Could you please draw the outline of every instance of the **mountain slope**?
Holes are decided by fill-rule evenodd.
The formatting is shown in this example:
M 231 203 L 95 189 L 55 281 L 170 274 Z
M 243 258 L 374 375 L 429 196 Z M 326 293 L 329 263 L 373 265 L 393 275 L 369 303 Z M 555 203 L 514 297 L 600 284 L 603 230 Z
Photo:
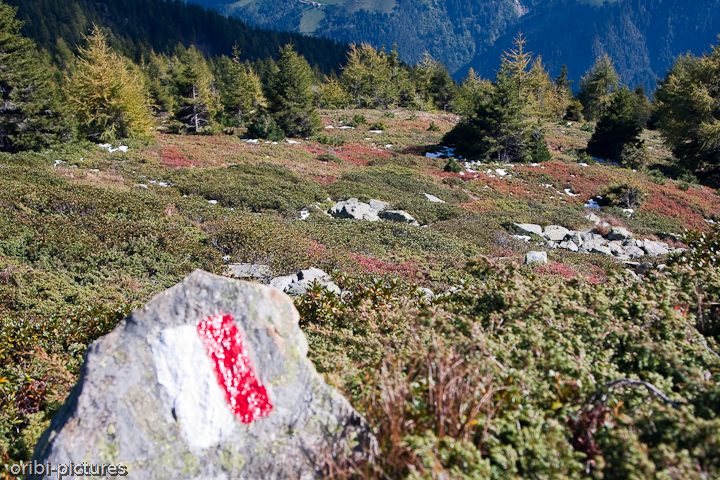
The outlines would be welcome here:
M 17 18 L 24 21 L 23 34 L 34 39 L 40 47 L 53 51 L 59 38 L 72 48 L 83 41 L 83 37 L 94 23 L 110 29 L 113 33 L 112 42 L 129 56 L 138 56 L 151 47 L 158 52 L 171 50 L 179 43 L 187 45 L 193 44 L 209 55 L 231 54 L 233 45 L 238 44 L 244 58 L 252 61 L 275 56 L 281 46 L 292 42 L 301 54 L 313 65 L 317 65 L 324 71 L 337 70 L 345 58 L 347 46 L 335 41 L 305 36 L 296 33 L 278 32 L 251 26 L 237 19 L 227 18 L 215 11 L 177 0 L 103 0 L 88 2 L 80 0 L 59 1 L 49 0 L 5 0 L 8 4 L 18 7 Z
M 578 79 L 592 64 L 596 56 L 607 53 L 613 57 L 624 82 L 632 85 L 643 83 L 651 90 L 677 55 L 690 51 L 699 55 L 713 42 L 720 31 L 720 0 L 693 2 L 677 0 L 516 0 L 386 0 L 324 0 L 315 3 L 296 0 L 190 0 L 261 26 L 315 34 L 349 42 L 369 42 L 376 46 L 390 47 L 396 42 L 402 59 L 412 63 L 418 61 L 426 51 L 444 62 L 456 78 L 461 78 L 471 66 L 491 78 L 498 66 L 501 53 L 512 45 L 512 38 L 520 31 L 530 36 L 529 48 L 543 57 L 553 73 L 557 73 L 563 63 L 567 63 L 574 78 Z

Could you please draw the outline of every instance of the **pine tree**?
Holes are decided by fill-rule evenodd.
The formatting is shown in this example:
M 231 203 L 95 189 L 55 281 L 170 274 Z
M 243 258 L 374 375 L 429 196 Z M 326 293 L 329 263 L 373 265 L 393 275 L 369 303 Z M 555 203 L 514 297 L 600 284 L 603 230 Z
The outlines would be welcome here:
M 69 130 L 61 119 L 60 103 L 56 97 L 51 79 L 51 70 L 48 65 L 42 63 L 35 51 L 35 44 L 18 33 L 23 23 L 15 19 L 16 9 L 0 2 L 0 92 L 1 96 L 0 111 L 0 150 L 7 151 L 43 148 L 69 135 Z
M 590 120 L 595 120 L 605 113 L 605 109 L 610 101 L 613 91 L 617 89 L 619 84 L 619 77 L 609 56 L 598 57 L 593 67 L 580 81 L 580 89 L 578 97 L 584 108 L 583 112 L 584 116 Z
M 202 129 L 213 121 L 218 110 L 218 96 L 213 84 L 214 80 L 204 56 L 196 47 L 192 46 L 188 49 L 178 48 L 174 58 L 175 68 L 173 72 L 173 82 L 179 98 L 176 117 L 185 124 L 188 130 L 195 133 L 200 133 Z
M 95 25 L 90 36 L 86 37 L 87 47 L 79 47 L 79 55 L 72 77 L 68 80 L 67 94 L 69 105 L 76 115 L 81 133 L 93 140 L 108 141 L 121 138 L 134 137 L 146 138 L 152 135 L 150 128 L 153 123 L 149 107 L 148 94 L 140 74 L 132 65 L 130 61 L 111 51 L 107 44 L 106 37 Z
M 321 127 L 321 121 L 314 102 L 314 95 L 311 84 L 312 72 L 306 60 L 298 55 L 291 44 L 280 49 L 277 70 L 271 77 L 267 91 L 268 109 L 277 123 L 289 137 L 309 137 Z
M 639 135 L 642 130 L 640 123 L 635 114 L 635 101 L 633 95 L 626 86 L 616 92 L 599 121 L 587 147 L 587 151 L 590 155 L 614 161 L 620 161 L 624 148 L 628 145 L 638 147 L 642 144 Z
M 150 96 L 151 105 L 156 116 L 167 121 L 174 113 L 177 109 L 177 101 L 173 92 L 172 65 L 170 59 L 164 54 L 158 55 L 151 51 L 147 63 L 141 65 L 145 74 L 145 84 L 147 85 Z

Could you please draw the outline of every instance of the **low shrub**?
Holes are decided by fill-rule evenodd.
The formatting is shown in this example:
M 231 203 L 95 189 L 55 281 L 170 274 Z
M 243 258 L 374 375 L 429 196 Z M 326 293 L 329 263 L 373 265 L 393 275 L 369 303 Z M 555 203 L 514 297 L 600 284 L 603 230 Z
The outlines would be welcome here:
M 265 114 L 252 119 L 247 128 L 246 134 L 248 138 L 255 138 L 273 141 L 282 141 L 285 137 L 285 133 L 279 125 L 275 121 L 272 116 Z
M 431 122 L 427 130 L 433 132 L 439 132 L 440 130 L 440 128 L 436 125 L 434 121 L 431 121 Z
M 312 140 L 322 144 L 334 147 L 339 147 L 344 145 L 345 141 L 344 139 L 335 137 L 325 134 L 319 134 L 311 138 Z
M 385 123 L 381 121 L 380 121 L 372 123 L 369 127 L 369 130 L 380 130 L 384 131 L 388 129 Z
M 344 163 L 343 159 L 337 156 L 333 155 L 329 153 L 322 153 L 324 154 L 319 154 L 316 158 L 320 161 L 327 162 L 331 162 L 343 165 Z
M 458 162 L 453 158 L 449 158 L 447 163 L 446 164 L 443 169 L 446 172 L 456 173 L 460 173 L 462 170 L 462 168 Z

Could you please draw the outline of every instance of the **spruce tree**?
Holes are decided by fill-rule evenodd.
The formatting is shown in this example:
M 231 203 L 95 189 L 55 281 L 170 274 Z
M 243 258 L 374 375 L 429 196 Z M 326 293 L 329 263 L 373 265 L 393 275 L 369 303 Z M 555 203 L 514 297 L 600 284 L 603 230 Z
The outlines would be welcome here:
M 202 129 L 213 121 L 218 110 L 218 96 L 213 84 L 214 80 L 204 55 L 196 47 L 192 46 L 187 49 L 180 47 L 177 50 L 174 58 L 175 68 L 173 72 L 173 81 L 178 97 L 178 109 L 175 117 L 185 124 L 188 131 L 200 133 Z
M 321 121 L 314 102 L 314 95 L 311 83 L 312 73 L 310 67 L 305 59 L 297 54 L 292 45 L 289 44 L 280 49 L 277 70 L 271 77 L 267 91 L 268 109 L 277 123 L 289 137 L 309 137 L 321 127 Z
M 69 136 L 69 130 L 61 117 L 60 104 L 56 96 L 51 79 L 51 70 L 48 65 L 42 63 L 36 53 L 34 43 L 18 33 L 23 23 L 15 19 L 16 9 L 0 2 L 0 93 L 1 97 L 0 112 L 0 151 L 15 151 L 25 149 L 38 149 Z
M 69 104 L 77 119 L 80 132 L 94 141 L 111 141 L 117 139 L 131 137 L 147 138 L 153 134 L 150 128 L 153 123 L 149 107 L 148 94 L 141 75 L 133 66 L 129 60 L 115 53 L 109 48 L 105 36 L 98 27 L 94 26 L 90 36 L 86 38 L 88 46 L 79 48 L 79 56 L 72 76 L 68 81 L 67 95 Z
M 587 151 L 590 155 L 613 161 L 620 161 L 624 147 L 629 146 L 638 147 L 642 144 L 639 138 L 642 128 L 635 112 L 635 99 L 627 87 L 623 87 L 616 92 L 603 115 L 600 119 L 587 147 Z
M 356 108 L 387 108 L 397 103 L 399 94 L 397 82 L 393 81 L 393 74 L 397 75 L 398 61 L 394 56 L 396 52 L 389 56 L 382 50 L 378 51 L 370 45 L 364 43 L 359 46 L 355 44 L 351 45 L 348 54 L 348 59 L 341 76 L 341 82 L 351 97 Z

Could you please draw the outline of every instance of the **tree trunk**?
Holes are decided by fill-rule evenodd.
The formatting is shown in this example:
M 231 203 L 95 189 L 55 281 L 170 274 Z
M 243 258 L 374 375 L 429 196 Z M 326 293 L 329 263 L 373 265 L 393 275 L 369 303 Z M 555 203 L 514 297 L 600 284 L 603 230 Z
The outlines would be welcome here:
M 194 84 L 193 87 L 192 91 L 193 97 L 193 113 L 195 128 L 195 133 L 199 133 L 199 122 L 197 110 L 196 88 Z

